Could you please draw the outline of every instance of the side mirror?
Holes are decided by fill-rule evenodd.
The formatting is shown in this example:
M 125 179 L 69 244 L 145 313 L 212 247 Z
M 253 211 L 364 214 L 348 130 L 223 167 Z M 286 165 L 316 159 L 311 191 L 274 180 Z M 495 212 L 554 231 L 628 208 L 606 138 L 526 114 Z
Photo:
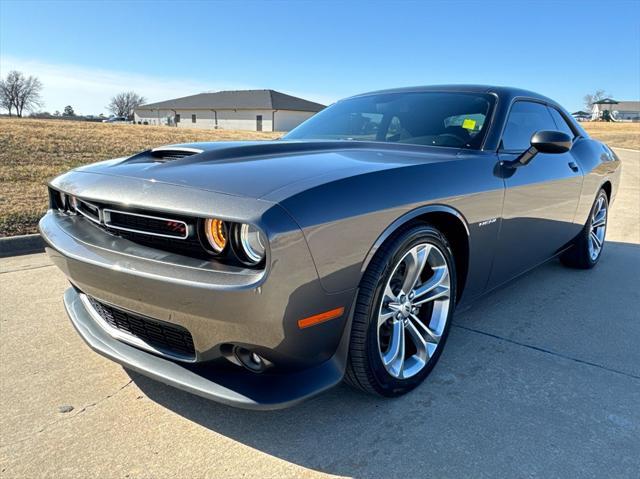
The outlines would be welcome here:
M 538 152 L 551 154 L 568 152 L 571 148 L 572 144 L 572 138 L 564 132 L 543 130 L 544 131 L 539 131 L 532 136 L 531 141 L 531 146 L 535 148 Z
M 530 140 L 531 146 L 516 159 L 511 162 L 509 166 L 518 167 L 526 165 L 539 153 L 555 154 L 568 152 L 572 146 L 572 140 L 570 136 L 565 133 L 558 131 L 542 130 L 535 133 Z

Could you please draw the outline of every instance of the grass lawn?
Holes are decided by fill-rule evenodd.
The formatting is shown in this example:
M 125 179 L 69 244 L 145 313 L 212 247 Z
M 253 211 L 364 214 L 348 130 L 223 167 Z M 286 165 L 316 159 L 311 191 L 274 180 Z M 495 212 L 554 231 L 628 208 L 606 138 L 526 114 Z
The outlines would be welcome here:
M 202 130 L 133 125 L 119 125 L 68 121 L 0 118 L 0 237 L 36 232 L 36 223 L 47 209 L 46 181 L 61 173 L 78 166 L 106 159 L 129 155 L 149 148 L 166 144 L 199 141 L 211 141 L 273 139 L 279 137 L 281 133 L 216 130 Z M 640 149 L 640 123 L 582 123 L 583 127 L 594 137 L 603 140 L 611 146 Z

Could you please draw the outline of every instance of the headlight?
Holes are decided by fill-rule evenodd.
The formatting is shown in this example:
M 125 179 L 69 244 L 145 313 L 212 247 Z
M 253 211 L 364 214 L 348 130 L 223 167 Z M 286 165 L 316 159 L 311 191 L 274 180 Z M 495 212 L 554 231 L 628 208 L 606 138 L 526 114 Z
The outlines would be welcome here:
M 266 249 L 265 247 L 266 241 L 264 238 L 262 233 L 254 226 L 247 224 L 239 225 L 238 241 L 240 249 L 245 261 L 250 264 L 258 264 L 264 258 Z
M 227 244 L 227 229 L 225 223 L 218 219 L 207 219 L 204 226 L 206 237 L 210 246 L 215 253 L 221 253 L 225 248 Z

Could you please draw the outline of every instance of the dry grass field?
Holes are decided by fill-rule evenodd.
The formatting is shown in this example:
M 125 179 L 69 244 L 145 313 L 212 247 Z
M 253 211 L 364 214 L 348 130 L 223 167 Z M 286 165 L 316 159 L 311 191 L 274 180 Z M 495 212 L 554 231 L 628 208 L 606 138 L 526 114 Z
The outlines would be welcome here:
M 613 147 L 626 148 L 640 150 L 640 123 L 616 123 L 594 122 L 586 122 L 580 124 L 592 137 L 603 141 Z
M 279 137 L 281 133 L 266 133 L 220 130 L 195 130 L 133 125 L 120 125 L 53 120 L 16 119 L 0 118 L 0 237 L 36 232 L 37 221 L 46 209 L 47 199 L 45 185 L 47 180 L 71 168 L 101 160 L 128 155 L 158 145 L 182 142 L 271 139 Z M 640 124 L 584 123 L 585 129 L 594 137 L 605 141 L 612 146 L 640 149 Z

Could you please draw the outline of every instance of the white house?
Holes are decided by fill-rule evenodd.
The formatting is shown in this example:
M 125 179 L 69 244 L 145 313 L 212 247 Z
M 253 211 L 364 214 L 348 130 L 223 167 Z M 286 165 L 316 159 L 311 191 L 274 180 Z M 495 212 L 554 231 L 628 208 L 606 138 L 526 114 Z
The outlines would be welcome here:
M 167 125 L 188 128 L 243 130 L 258 131 L 289 131 L 326 106 L 273 90 L 242 90 L 205 93 L 143 105 L 134 110 L 135 123 L 155 125 Z
M 605 111 L 608 111 L 612 119 L 616 121 L 640 121 L 640 101 L 618 101 L 608 98 L 593 103 L 593 107 L 591 115 L 594 120 L 602 117 Z

